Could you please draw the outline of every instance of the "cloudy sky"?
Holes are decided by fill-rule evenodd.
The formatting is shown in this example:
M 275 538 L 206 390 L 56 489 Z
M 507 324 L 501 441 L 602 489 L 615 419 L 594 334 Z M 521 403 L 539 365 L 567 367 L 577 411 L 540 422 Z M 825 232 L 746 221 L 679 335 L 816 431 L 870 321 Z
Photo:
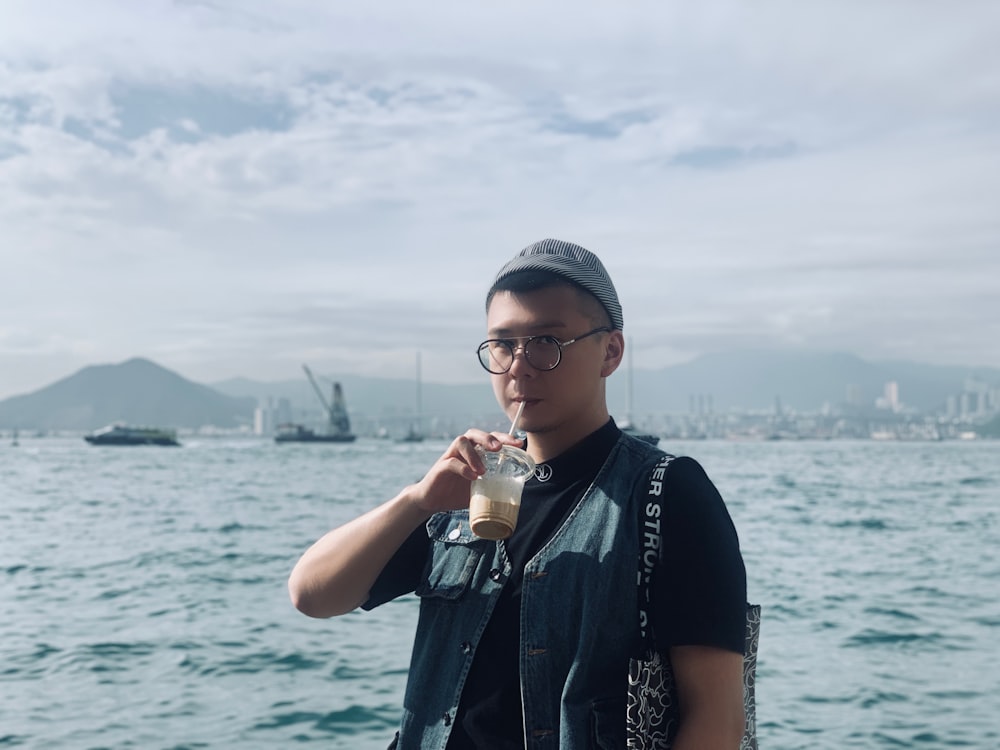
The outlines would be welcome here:
M 565 2 L 330 3 L 317 0 L 63 0 L 3 0 L 0 20 L 0 398 L 34 390 L 86 366 L 144 356 L 203 383 L 240 375 L 266 380 L 299 378 L 303 361 L 322 374 L 352 373 L 412 377 L 415 352 L 421 351 L 425 381 L 464 382 L 482 377 L 472 351 L 483 335 L 483 296 L 496 269 L 523 246 L 547 236 L 576 241 L 601 255 L 619 287 L 636 368 L 659 367 L 732 347 L 806 347 L 882 359 L 1000 366 L 1000 4 L 992 2 L 796 0 L 751 2 Z

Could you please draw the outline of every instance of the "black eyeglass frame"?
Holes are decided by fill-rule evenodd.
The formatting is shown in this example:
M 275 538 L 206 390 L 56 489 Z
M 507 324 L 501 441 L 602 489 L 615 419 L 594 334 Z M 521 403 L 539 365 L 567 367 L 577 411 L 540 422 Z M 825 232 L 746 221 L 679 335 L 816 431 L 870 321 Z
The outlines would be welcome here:
M 525 361 L 535 369 L 544 372 L 553 370 L 561 363 L 564 348 L 587 337 L 603 332 L 610 333 L 613 329 L 607 326 L 601 326 L 567 341 L 561 341 L 550 335 L 542 335 L 522 337 L 488 339 L 482 342 L 477 348 L 477 357 L 481 365 L 487 372 L 497 375 L 506 374 L 514 364 L 518 347 L 524 354 Z M 532 341 L 544 339 L 556 345 L 558 352 L 554 363 L 549 367 L 540 367 L 531 361 L 528 348 Z M 491 368 L 488 363 L 495 362 L 490 353 L 491 344 L 501 344 L 510 352 L 510 361 L 506 368 L 498 371 Z M 515 342 L 523 342 L 518 346 Z

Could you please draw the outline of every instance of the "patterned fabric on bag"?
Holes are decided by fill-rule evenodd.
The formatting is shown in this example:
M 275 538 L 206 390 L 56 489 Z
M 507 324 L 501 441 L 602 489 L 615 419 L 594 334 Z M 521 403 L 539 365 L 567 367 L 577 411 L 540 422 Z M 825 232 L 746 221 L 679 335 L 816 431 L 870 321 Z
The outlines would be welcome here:
M 648 563 L 640 550 L 639 571 L 640 631 L 645 652 L 642 658 L 632 658 L 629 663 L 627 697 L 627 747 L 631 750 L 671 750 L 679 724 L 679 708 L 674 677 L 669 660 L 654 649 L 652 631 L 646 627 L 646 614 L 651 604 Z M 743 669 L 745 724 L 740 750 L 757 750 L 755 696 L 756 665 L 761 615 L 761 606 L 747 603 Z M 659 488 L 654 492 L 652 485 L 661 479 L 673 456 L 666 454 L 654 470 L 648 497 L 655 497 L 661 504 Z M 640 528 L 644 527 L 645 518 L 640 517 Z M 644 493 L 647 488 L 641 484 Z
M 744 736 L 741 742 L 740 750 L 758 750 L 757 735 L 755 688 L 757 655 L 760 631 L 761 615 L 761 606 L 748 604 L 747 613 L 747 627 L 744 662 L 744 695 L 745 723 Z
M 627 747 L 637 750 L 650 750 L 671 747 L 678 725 L 678 707 L 676 701 L 672 669 L 663 660 L 659 653 L 654 651 L 648 660 L 631 659 L 629 666 L 627 712 Z
M 679 711 L 673 674 L 670 663 L 654 650 L 647 658 L 630 660 L 628 682 L 627 711 L 627 747 L 631 750 L 669 750 L 672 746 L 679 723 Z M 761 614 L 761 606 L 748 604 L 745 656 L 743 661 L 745 726 L 739 750 L 757 750 L 755 698 L 755 678 Z

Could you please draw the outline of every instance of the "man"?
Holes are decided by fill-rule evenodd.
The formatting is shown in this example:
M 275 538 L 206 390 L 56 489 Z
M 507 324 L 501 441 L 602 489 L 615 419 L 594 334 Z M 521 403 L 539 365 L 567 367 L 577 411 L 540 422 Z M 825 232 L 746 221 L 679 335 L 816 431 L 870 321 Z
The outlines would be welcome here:
M 422 479 L 384 504 L 322 537 L 303 555 L 290 576 L 289 589 L 295 606 L 310 616 L 327 617 L 374 606 L 414 590 L 422 600 L 398 743 L 399 748 L 624 748 L 627 665 L 637 643 L 637 563 L 640 547 L 639 509 L 654 463 L 662 454 L 652 446 L 622 433 L 608 414 L 605 381 L 621 364 L 624 348 L 622 310 L 614 286 L 599 258 L 580 246 L 546 239 L 524 249 L 500 270 L 487 296 L 487 340 L 479 348 L 480 361 L 489 372 L 497 401 L 510 418 L 524 404 L 520 425 L 527 440 L 471 428 L 453 442 Z M 746 583 L 736 533 L 721 497 L 696 461 L 679 457 L 669 466 L 665 483 L 662 566 L 654 580 L 654 625 L 659 645 L 669 653 L 678 688 L 682 716 L 674 748 L 737 748 L 743 731 L 742 664 Z M 497 451 L 503 445 L 524 446 L 539 468 L 525 486 L 517 528 L 509 539 L 496 542 L 475 538 L 468 526 L 470 482 L 485 470 L 477 449 Z

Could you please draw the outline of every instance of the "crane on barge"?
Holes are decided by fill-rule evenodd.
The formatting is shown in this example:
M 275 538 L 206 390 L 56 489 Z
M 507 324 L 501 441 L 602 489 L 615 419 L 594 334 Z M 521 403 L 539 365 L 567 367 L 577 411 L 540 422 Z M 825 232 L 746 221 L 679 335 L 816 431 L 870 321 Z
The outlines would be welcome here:
M 338 381 L 333 383 L 331 399 L 327 399 L 309 367 L 304 363 L 302 367 L 327 415 L 327 428 L 325 433 L 318 433 L 302 425 L 290 423 L 279 425 L 275 440 L 280 443 L 287 442 L 352 442 L 357 438 L 352 432 L 341 385 Z

